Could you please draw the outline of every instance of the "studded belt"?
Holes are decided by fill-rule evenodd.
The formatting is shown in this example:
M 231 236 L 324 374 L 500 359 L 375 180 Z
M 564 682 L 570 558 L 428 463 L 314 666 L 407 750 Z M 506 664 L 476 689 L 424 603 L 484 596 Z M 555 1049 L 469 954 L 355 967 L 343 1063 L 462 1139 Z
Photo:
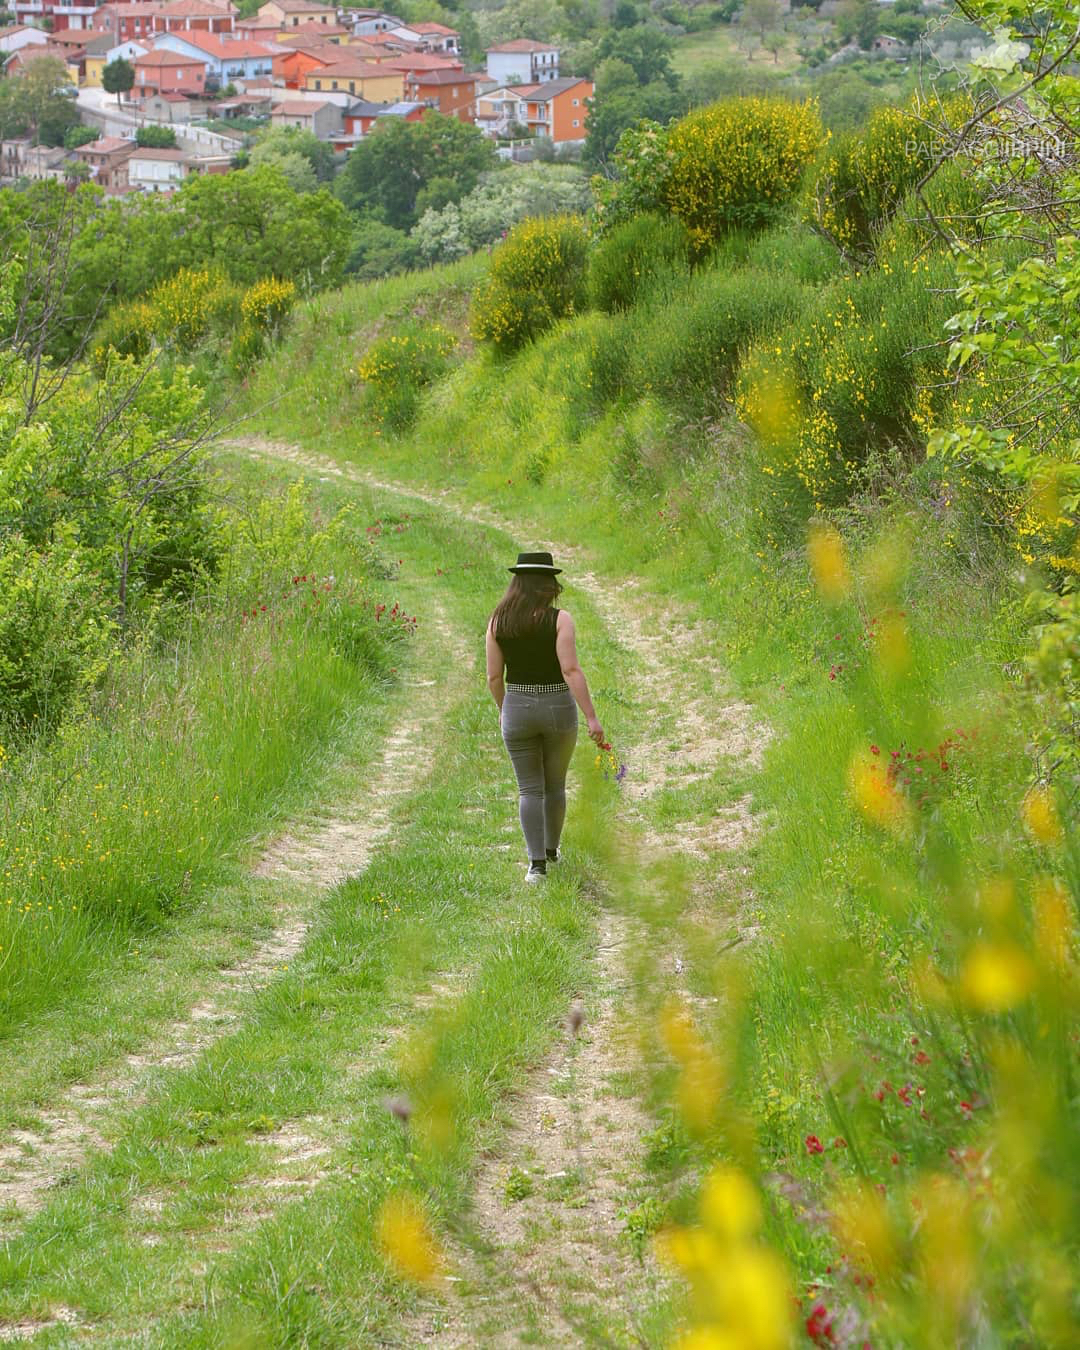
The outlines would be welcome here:
M 515 692 L 533 694 L 550 694 L 568 692 L 570 687 L 564 682 L 550 684 L 506 683 L 506 692 Z

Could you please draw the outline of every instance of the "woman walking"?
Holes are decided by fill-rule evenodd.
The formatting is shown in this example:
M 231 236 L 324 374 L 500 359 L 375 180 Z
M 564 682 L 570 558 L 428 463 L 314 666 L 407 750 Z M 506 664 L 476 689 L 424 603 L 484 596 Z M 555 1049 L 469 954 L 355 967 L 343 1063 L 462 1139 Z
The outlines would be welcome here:
M 558 861 L 558 848 L 566 812 L 565 780 L 578 731 L 578 706 L 586 717 L 590 738 L 599 745 L 604 739 L 577 656 L 574 624 L 570 614 L 553 606 L 562 590 L 550 552 L 520 552 L 509 587 L 492 615 L 486 634 L 487 682 L 500 711 L 501 732 L 518 782 L 520 820 L 529 857 L 528 882 L 539 882 L 546 875 L 548 863 Z

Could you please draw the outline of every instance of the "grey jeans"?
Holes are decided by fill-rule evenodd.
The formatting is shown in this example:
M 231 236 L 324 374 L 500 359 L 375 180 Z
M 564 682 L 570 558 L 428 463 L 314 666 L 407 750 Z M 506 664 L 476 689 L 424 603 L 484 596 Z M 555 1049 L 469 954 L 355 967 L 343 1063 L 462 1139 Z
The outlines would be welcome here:
M 558 848 L 566 812 L 565 781 L 578 732 L 578 709 L 569 689 L 546 693 L 523 692 L 511 686 L 506 691 L 501 713 L 501 732 L 518 782 L 520 820 L 530 860 L 545 859 L 547 849 Z

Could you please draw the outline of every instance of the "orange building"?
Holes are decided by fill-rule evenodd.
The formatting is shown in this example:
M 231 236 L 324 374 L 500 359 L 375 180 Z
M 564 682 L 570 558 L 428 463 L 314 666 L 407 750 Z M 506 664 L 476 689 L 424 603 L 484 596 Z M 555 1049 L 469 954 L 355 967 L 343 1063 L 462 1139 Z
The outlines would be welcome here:
M 281 80 L 285 88 L 299 90 L 306 88 L 306 77 L 310 72 L 321 69 L 342 59 L 340 48 L 329 45 L 323 46 L 290 47 L 272 57 L 273 78 Z
M 475 122 L 476 89 L 476 77 L 465 74 L 460 66 L 455 69 L 443 69 L 412 71 L 405 76 L 405 99 L 424 104 L 447 116 L 453 116 L 470 123 Z
M 587 104 L 594 91 L 593 82 L 575 77 L 567 77 L 527 86 L 514 86 L 514 92 L 520 97 L 526 125 L 534 135 L 546 137 L 557 143 L 584 141 L 588 109 Z
M 204 94 L 206 79 L 206 61 L 169 50 L 155 50 L 138 57 L 133 63 L 135 74 L 134 96 L 142 99 L 149 95 L 175 93 L 189 95 Z

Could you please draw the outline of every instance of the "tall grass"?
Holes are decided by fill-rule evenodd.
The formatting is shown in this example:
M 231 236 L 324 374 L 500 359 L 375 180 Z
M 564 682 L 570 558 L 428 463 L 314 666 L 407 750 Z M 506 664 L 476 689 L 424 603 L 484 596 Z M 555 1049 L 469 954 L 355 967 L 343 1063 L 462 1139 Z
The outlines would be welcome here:
M 94 708 L 52 740 L 31 743 L 4 758 L 0 785 L 4 867 L 0 900 L 0 1036 L 63 997 L 69 997 L 121 939 L 200 899 L 243 853 L 250 839 L 312 783 L 332 742 L 359 706 L 382 699 L 400 625 L 376 621 L 374 592 L 364 590 L 352 547 L 343 539 L 335 549 L 320 549 L 325 571 L 270 575 L 231 592 L 217 588 L 189 608 L 185 628 L 163 649 L 148 642 L 118 658 Z
M 681 1231 L 667 1250 L 702 1298 L 670 1312 L 719 1331 L 740 1304 L 715 1271 L 752 1267 L 774 1311 L 798 1289 L 806 1337 L 822 1345 L 848 1334 L 895 1346 L 975 1343 L 987 1327 L 1002 1341 L 1067 1345 L 1077 1325 L 1063 1273 L 1076 1248 L 1075 1039 L 1066 1029 L 1077 1000 L 1075 945 L 1076 835 L 1050 795 L 1032 789 L 1032 711 L 1013 679 L 1027 640 L 1010 548 L 987 528 L 976 489 L 957 490 L 921 455 L 920 436 L 934 410 L 920 399 L 947 303 L 948 268 L 938 261 L 834 279 L 816 244 L 786 228 L 752 245 L 765 298 L 807 290 L 784 340 L 801 385 L 785 419 L 798 427 L 808 406 L 823 406 L 843 432 L 830 441 L 844 489 L 827 498 L 845 535 L 823 534 L 808 566 L 805 529 L 819 492 L 779 510 L 771 482 L 778 468 L 767 416 L 755 436 L 726 403 L 755 325 L 753 273 L 697 278 L 675 305 L 568 321 L 501 367 L 472 359 L 430 394 L 411 435 L 379 446 L 379 461 L 401 476 L 441 483 L 535 520 L 558 538 L 582 540 L 612 577 L 636 570 L 706 622 L 700 631 L 769 715 L 778 733 L 752 788 L 770 823 L 750 859 L 754 917 L 767 935 L 736 962 L 705 941 L 693 955 L 700 988 L 716 996 L 715 1010 L 659 1009 L 657 1094 L 670 1103 L 658 1157 Z M 753 1205 L 726 1172 L 716 1172 L 699 1219 L 692 1181 L 724 1159 L 760 1181 L 770 1176 L 764 1241 L 783 1257 L 778 1267 L 761 1246 Z M 729 285 L 747 319 L 728 343 L 714 299 Z M 361 424 L 332 448 L 364 460 L 373 443 Z M 651 389 L 638 374 L 650 360 L 663 367 Z M 794 1323 L 785 1313 L 775 1344 L 785 1343 Z M 687 318 L 714 306 L 699 331 Z

